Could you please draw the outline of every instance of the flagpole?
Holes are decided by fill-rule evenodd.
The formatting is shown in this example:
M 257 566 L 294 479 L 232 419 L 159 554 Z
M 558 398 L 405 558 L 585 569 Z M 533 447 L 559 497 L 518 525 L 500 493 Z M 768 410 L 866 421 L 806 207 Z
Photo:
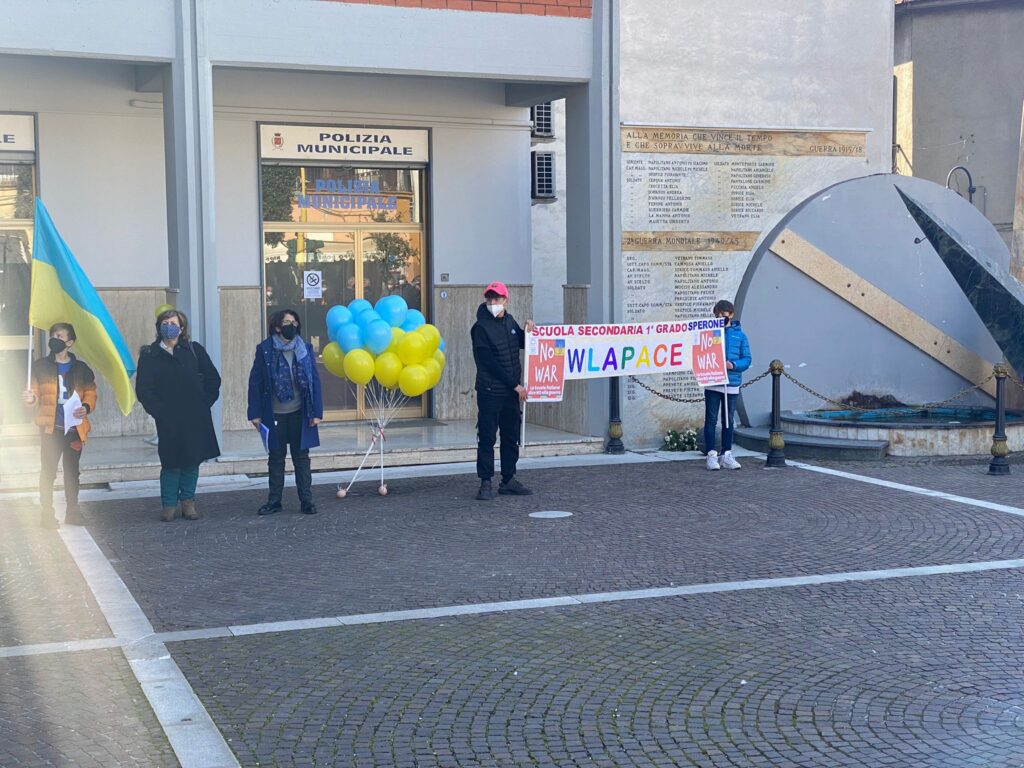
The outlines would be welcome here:
M 33 328 L 30 323 L 28 337 L 27 360 L 27 379 L 26 390 L 31 389 L 32 373 L 32 363 L 33 345 L 34 337 Z

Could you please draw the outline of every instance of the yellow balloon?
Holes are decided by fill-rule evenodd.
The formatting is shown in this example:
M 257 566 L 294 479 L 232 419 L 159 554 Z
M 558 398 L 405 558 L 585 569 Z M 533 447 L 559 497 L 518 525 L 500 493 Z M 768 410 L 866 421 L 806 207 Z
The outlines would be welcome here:
M 433 325 L 429 324 L 425 324 L 418 327 L 416 331 L 426 339 L 428 344 L 428 354 L 439 348 L 441 337 L 439 330 Z
M 427 372 L 429 378 L 428 385 L 428 389 L 435 387 L 438 383 L 441 377 L 442 371 L 441 367 L 433 357 L 428 357 L 423 361 L 422 366 Z
M 331 342 L 322 349 L 322 356 L 324 365 L 330 373 L 341 378 L 345 378 L 344 361 L 345 354 L 341 348 L 335 343 Z
M 157 307 L 155 311 L 155 316 L 158 317 L 165 312 L 174 309 L 173 305 L 165 303 Z
M 402 337 L 398 344 L 398 355 L 402 362 L 405 366 L 415 365 L 421 362 L 429 353 L 426 339 L 420 334 L 413 332 L 409 332 Z
M 344 371 L 347 378 L 357 384 L 364 385 L 368 383 L 373 377 L 375 372 L 375 367 L 373 358 L 370 353 L 363 349 L 354 349 L 345 355 L 344 362 Z
M 432 354 L 432 358 L 437 361 L 443 371 L 446 365 L 446 357 L 444 351 L 437 349 Z
M 374 362 L 375 370 L 375 377 L 382 386 L 388 389 L 394 389 L 398 384 L 400 374 L 403 368 L 401 361 L 397 355 L 391 352 L 384 352 L 377 356 Z
M 398 345 L 400 341 L 406 333 L 403 329 L 396 327 L 391 328 L 392 339 L 390 344 L 386 351 L 398 355 Z
M 429 377 L 427 372 L 422 365 L 409 365 L 404 368 L 399 377 L 399 387 L 404 395 L 411 397 L 415 397 L 424 393 L 429 387 Z

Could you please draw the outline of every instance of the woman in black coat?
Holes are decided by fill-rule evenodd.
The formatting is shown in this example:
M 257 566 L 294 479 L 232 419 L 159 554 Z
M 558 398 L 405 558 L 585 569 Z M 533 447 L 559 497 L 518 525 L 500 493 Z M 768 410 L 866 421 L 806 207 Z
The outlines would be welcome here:
M 220 455 L 210 407 L 218 400 L 221 378 L 204 348 L 189 338 L 187 317 L 181 312 L 173 309 L 161 313 L 156 320 L 157 339 L 149 346 L 142 349 L 137 366 L 136 393 L 145 410 L 155 419 L 159 441 L 158 450 L 161 463 L 160 479 L 163 521 L 173 521 L 180 500 L 183 519 L 196 520 L 199 516 L 194 500 L 200 463 Z

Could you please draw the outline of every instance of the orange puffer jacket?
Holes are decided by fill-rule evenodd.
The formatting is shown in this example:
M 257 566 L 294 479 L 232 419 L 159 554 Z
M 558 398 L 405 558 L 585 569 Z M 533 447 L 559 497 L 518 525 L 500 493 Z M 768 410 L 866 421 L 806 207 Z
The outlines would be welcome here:
M 53 354 L 34 362 L 32 370 L 32 390 L 36 397 L 36 410 L 34 422 L 51 435 L 55 429 L 57 401 L 58 373 L 57 367 Z M 77 392 L 89 414 L 93 412 L 97 401 L 97 391 L 94 372 L 84 363 L 68 353 L 73 363 L 65 381 L 66 388 Z M 90 428 L 88 416 L 76 427 L 82 443 L 86 441 Z

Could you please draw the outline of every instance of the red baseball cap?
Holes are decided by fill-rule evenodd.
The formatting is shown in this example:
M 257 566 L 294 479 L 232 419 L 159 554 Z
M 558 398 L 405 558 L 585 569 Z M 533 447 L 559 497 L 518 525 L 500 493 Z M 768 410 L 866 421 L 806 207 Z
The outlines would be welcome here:
M 508 298 L 509 294 L 507 286 L 503 282 L 495 281 L 487 285 L 484 292 L 485 296 L 489 292 L 493 292 L 503 297 Z

